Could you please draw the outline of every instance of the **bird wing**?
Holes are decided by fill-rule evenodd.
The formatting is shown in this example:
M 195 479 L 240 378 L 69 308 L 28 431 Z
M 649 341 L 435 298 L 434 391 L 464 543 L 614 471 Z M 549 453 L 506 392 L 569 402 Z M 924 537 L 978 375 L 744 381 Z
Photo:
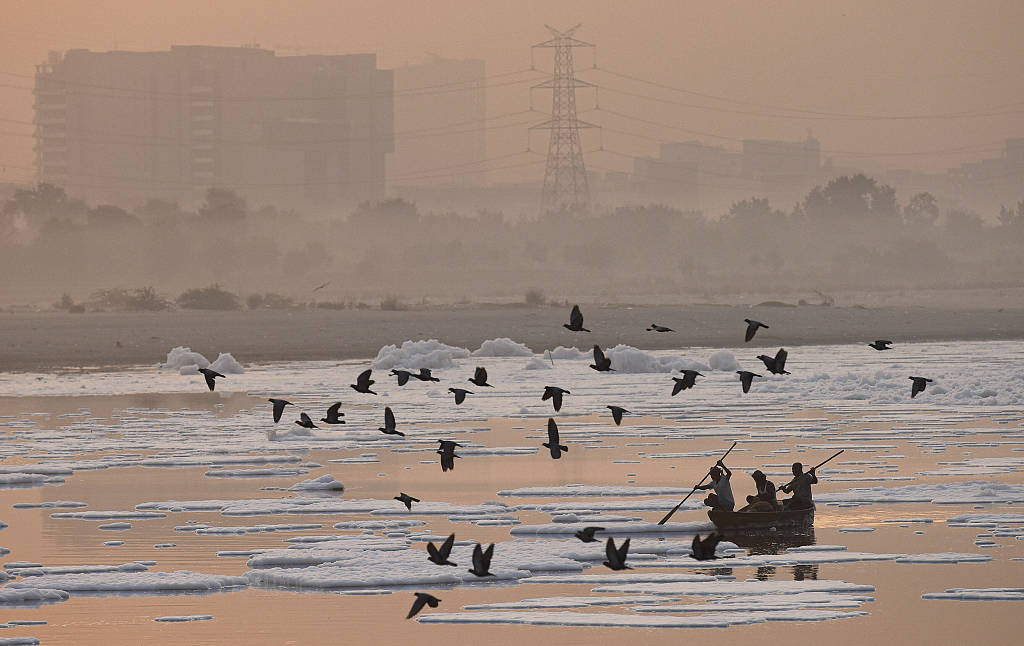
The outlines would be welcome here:
M 755 334 L 757 329 L 757 325 L 753 322 L 749 322 L 746 330 L 745 337 L 745 342 L 749 342 L 753 338 Z
M 609 563 L 616 564 L 618 559 L 618 552 L 615 546 L 613 538 L 609 537 L 606 543 L 606 557 Z
M 301 414 L 300 412 L 300 417 L 301 421 L 305 424 L 310 425 L 312 424 L 312 421 L 306 413 L 302 412 Z
M 487 568 L 485 563 L 481 544 L 478 543 L 474 548 L 472 556 L 472 561 L 473 569 L 479 572 L 485 572 Z
M 617 553 L 619 561 L 624 564 L 626 560 L 629 547 L 630 539 L 628 538 L 619 546 Z
M 475 371 L 475 379 L 477 382 L 482 384 L 487 382 L 487 370 L 483 367 L 477 367 Z
M 604 364 L 605 360 L 605 356 L 603 352 L 599 346 L 595 344 L 593 348 L 594 363 L 600 367 Z
M 215 379 L 213 375 L 208 372 L 204 372 L 204 377 L 210 391 L 213 391 L 215 387 Z
M 483 553 L 483 562 L 485 571 L 489 569 L 493 556 L 495 545 L 494 543 L 491 543 L 487 549 Z
M 777 371 L 781 372 L 784 370 L 786 361 L 788 356 L 788 352 L 784 349 L 780 348 L 775 357 L 775 367 Z
M 337 402 L 329 407 L 327 410 L 327 418 L 337 418 L 339 415 L 340 406 L 343 404 L 341 402 Z
M 684 379 L 673 378 L 674 382 L 674 386 L 671 394 L 674 396 L 676 395 L 685 388 L 686 381 L 684 377 Z
M 559 442 L 559 433 L 556 422 L 553 418 L 549 418 L 548 423 L 548 435 L 549 443 L 556 446 Z
M 459 389 L 453 389 L 455 397 L 455 401 L 457 405 L 463 403 L 464 399 L 465 401 L 467 391 Z
M 391 408 L 386 406 L 385 411 L 385 428 L 394 429 L 396 425 L 395 417 Z
M 397 378 L 397 382 L 399 386 L 403 386 L 407 384 L 411 376 L 411 374 L 406 371 L 397 371 L 396 374 Z
M 282 400 L 272 400 L 273 406 L 273 417 L 275 422 L 279 422 L 283 412 L 286 402 Z
M 750 386 L 752 382 L 753 374 L 748 372 L 746 373 L 742 373 L 740 376 L 743 392 L 746 393 L 749 391 Z
M 546 386 L 542 395 L 542 401 L 545 401 L 553 397 L 553 392 L 552 387 Z
M 439 550 L 432 542 L 428 542 L 426 548 L 431 558 L 436 559 L 440 559 Z
M 560 410 L 562 403 L 562 399 L 563 391 L 557 389 L 552 396 L 553 405 L 555 410 L 558 411 Z
M 423 607 L 427 604 L 427 599 L 419 593 L 416 593 L 416 598 L 406 618 L 409 619 L 413 617 L 421 611 Z
M 363 387 L 367 387 L 371 384 L 370 377 L 373 369 L 367 369 L 358 375 L 357 380 L 357 384 Z
M 621 423 L 622 418 L 624 410 L 620 408 L 616 407 L 612 407 L 612 412 L 613 418 L 617 425 Z
M 455 535 L 453 532 L 444 542 L 439 550 L 439 552 L 443 560 L 447 560 L 450 554 L 454 544 L 455 539 Z
M 583 316 L 580 309 L 578 305 L 574 305 L 571 311 L 570 316 L 570 324 L 574 327 L 582 327 L 583 323 Z

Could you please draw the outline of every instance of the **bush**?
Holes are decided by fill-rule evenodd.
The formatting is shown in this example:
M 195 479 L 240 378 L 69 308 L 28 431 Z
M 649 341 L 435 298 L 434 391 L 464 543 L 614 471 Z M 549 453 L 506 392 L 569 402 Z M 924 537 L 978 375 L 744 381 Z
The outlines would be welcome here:
M 346 303 L 338 301 L 338 302 L 333 301 L 315 302 L 315 309 L 341 310 L 346 309 Z
M 397 295 L 388 295 L 381 301 L 380 308 L 383 311 L 401 311 L 407 309 L 400 301 Z
M 195 288 L 187 290 L 176 299 L 177 305 L 185 309 L 212 310 L 236 310 L 241 308 L 238 296 L 221 288 L 218 283 L 204 288 Z
M 547 300 L 542 291 L 538 289 L 529 289 L 525 294 L 525 304 L 532 306 L 542 306 L 546 304 Z
M 100 308 L 127 311 L 162 311 L 170 308 L 170 303 L 158 295 L 153 287 L 147 286 L 133 289 L 117 288 L 105 289 L 92 293 L 91 300 Z
M 54 309 L 69 311 L 75 304 L 71 296 L 67 293 L 63 293 L 59 301 L 53 304 Z

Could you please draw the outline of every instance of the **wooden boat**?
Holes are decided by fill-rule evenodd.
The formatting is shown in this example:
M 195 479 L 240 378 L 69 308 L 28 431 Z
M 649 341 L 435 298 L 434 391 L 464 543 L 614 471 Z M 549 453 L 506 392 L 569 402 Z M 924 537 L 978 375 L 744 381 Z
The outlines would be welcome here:
M 715 510 L 708 510 L 709 518 L 719 531 L 729 530 L 733 531 L 770 529 L 768 528 L 804 529 L 813 527 L 814 517 L 814 506 L 806 509 L 769 512 L 746 512 Z

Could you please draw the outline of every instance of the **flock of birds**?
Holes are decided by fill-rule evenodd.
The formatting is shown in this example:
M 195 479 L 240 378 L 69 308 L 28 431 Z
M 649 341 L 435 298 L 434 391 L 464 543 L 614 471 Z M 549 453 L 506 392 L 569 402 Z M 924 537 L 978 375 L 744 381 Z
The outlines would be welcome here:
M 630 541 L 627 537 L 618 547 L 610 536 L 606 542 L 606 559 L 603 564 L 613 570 L 631 569 L 626 563 Z M 486 549 L 478 542 L 473 551 L 471 573 L 480 578 L 495 576 L 489 571 L 495 545 L 491 544 Z M 439 547 L 430 542 L 426 546 L 429 561 L 440 566 L 457 566 L 449 558 L 456 539 L 453 532 Z M 706 537 L 694 536 L 691 555 L 698 560 L 715 559 L 715 547 L 722 539 L 721 535 L 713 533 Z M 570 449 L 561 442 L 556 421 L 549 417 L 547 427 L 548 441 L 542 444 L 554 459 L 559 459 Z M 438 453 L 442 472 L 453 471 L 458 448 L 462 445 L 452 440 L 439 439 Z M 421 368 L 418 373 L 394 368 L 389 374 L 396 377 L 398 386 L 405 386 L 412 379 L 427 382 L 439 382 L 429 368 Z M 778 375 L 791 375 L 785 368 L 788 352 L 781 347 L 775 355 L 758 355 L 768 372 Z M 695 386 L 697 377 L 705 376 L 697 370 L 682 369 L 682 377 L 673 377 L 672 396 Z M 429 593 L 415 592 L 415 600 L 406 618 L 412 618 L 426 606 L 436 608 L 441 600 Z M 541 400 L 550 400 L 555 411 L 560 411 L 564 396 L 572 393 L 568 389 L 549 385 L 544 387 Z M 351 388 L 361 394 L 378 395 L 370 388 L 376 383 L 372 378 L 372 369 L 366 369 L 358 375 Z M 398 430 L 395 415 L 390 406 L 384 408 L 384 425 L 378 429 L 382 434 L 405 437 L 405 433 Z M 578 305 L 573 305 L 568 322 L 562 327 L 574 332 L 592 332 L 583 325 L 583 315 Z M 593 345 L 593 370 L 600 372 L 614 371 L 610 360 L 598 345 Z M 321 422 L 330 425 L 345 424 L 344 413 L 340 412 L 341 402 L 336 402 L 329 407 Z M 479 366 L 468 380 L 476 386 L 493 388 L 485 367 Z M 270 398 L 274 423 L 280 422 L 286 407 L 294 404 L 286 399 Z M 760 328 L 770 329 L 768 325 L 754 319 L 744 319 L 747 325 L 743 341 L 750 342 Z M 743 394 L 748 393 L 755 377 L 764 378 L 759 374 L 745 370 L 737 370 Z M 585 527 L 575 533 L 575 537 L 585 543 L 599 542 L 595 535 L 603 527 Z M 208 368 L 200 368 L 209 390 L 214 391 L 217 378 L 225 378 L 223 374 Z M 931 378 L 912 376 L 911 399 L 924 391 Z M 475 392 L 462 388 L 451 387 L 447 390 L 454 395 L 455 404 L 459 405 Z M 422 501 L 404 492 L 393 498 L 411 511 L 413 504 Z M 301 412 L 295 424 L 306 429 L 319 428 L 306 412 Z M 619 406 L 609 405 L 614 424 L 620 425 L 624 415 L 631 412 Z M 892 341 L 880 339 L 866 345 L 878 351 L 892 350 Z M 671 328 L 653 323 L 645 330 L 660 333 L 674 332 Z

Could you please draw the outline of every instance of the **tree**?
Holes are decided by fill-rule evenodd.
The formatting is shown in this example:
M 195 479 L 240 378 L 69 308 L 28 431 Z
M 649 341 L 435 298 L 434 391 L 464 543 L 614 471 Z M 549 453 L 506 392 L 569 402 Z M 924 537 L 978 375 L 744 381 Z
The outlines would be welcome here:
M 830 181 L 824 188 L 816 187 L 809 192 L 803 203 L 802 210 L 809 219 L 821 221 L 836 220 L 863 220 L 871 218 L 883 220 L 894 220 L 899 214 L 899 208 L 895 196 L 895 189 L 885 184 L 878 184 L 876 180 L 861 174 L 851 176 L 841 176 Z
M 953 209 L 947 212 L 944 225 L 947 234 L 952 236 L 963 237 L 975 236 L 983 230 L 983 221 L 980 216 L 970 211 L 962 209 Z
M 904 209 L 904 219 L 907 224 L 911 226 L 933 226 L 939 218 L 939 209 L 936 198 L 930 192 L 922 192 L 913 196 Z
M 200 216 L 217 221 L 238 221 L 244 219 L 248 212 L 246 200 L 230 189 L 212 187 L 207 190 L 204 204 L 199 209 Z
M 136 216 L 129 213 L 122 208 L 114 205 L 100 205 L 89 210 L 87 217 L 87 223 L 90 228 L 105 229 L 122 229 L 139 225 L 140 221 Z

